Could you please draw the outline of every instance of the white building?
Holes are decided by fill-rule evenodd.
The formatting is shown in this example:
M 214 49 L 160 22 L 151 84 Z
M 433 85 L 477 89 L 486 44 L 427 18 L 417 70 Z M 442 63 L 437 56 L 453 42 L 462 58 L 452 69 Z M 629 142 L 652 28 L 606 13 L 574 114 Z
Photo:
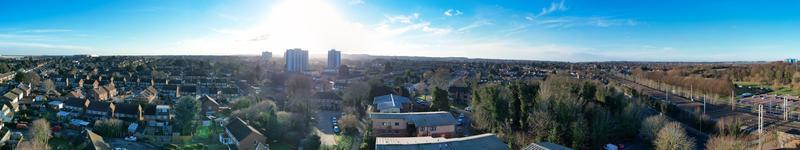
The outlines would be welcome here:
M 287 49 L 284 55 L 286 71 L 289 72 L 301 72 L 305 71 L 309 69 L 309 58 L 308 51 L 297 48 L 293 49 Z
M 332 50 L 328 51 L 327 68 L 330 69 L 337 69 L 340 67 L 341 63 L 341 51 L 338 51 L 334 49 L 330 49 Z
M 272 53 L 268 51 L 263 51 L 261 57 L 262 55 L 262 62 L 267 63 L 271 60 L 272 56 Z

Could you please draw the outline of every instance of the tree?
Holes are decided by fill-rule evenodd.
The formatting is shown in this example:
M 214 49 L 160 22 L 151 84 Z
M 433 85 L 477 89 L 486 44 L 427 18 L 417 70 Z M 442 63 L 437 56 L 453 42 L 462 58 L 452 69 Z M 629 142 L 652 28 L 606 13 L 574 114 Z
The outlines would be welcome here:
M 49 95 L 49 94 L 53 93 L 51 94 L 58 94 L 58 91 L 57 91 L 53 81 L 52 79 L 47 79 L 46 81 L 45 79 L 44 85 L 45 89 L 45 93 Z
M 717 124 L 718 134 L 722 135 L 737 136 L 743 134 L 741 130 L 740 130 L 743 125 L 744 127 L 744 122 L 741 118 L 734 116 L 727 116 L 729 117 L 725 117 L 718 119 Z
M 685 131 L 683 127 L 679 123 L 675 122 L 670 122 L 663 127 L 658 133 L 658 135 L 654 142 L 655 144 L 656 150 L 689 150 L 694 149 L 694 139 L 688 136 Z
M 126 130 L 123 121 L 122 121 L 118 119 L 110 119 L 106 120 L 99 120 L 94 123 L 94 132 L 95 132 L 100 135 L 108 137 L 123 137 Z
M 344 130 L 342 130 L 342 133 L 347 134 L 354 134 L 358 132 L 357 127 L 358 123 L 358 119 L 355 115 L 351 114 L 348 114 L 340 118 L 338 121 L 339 127 Z
M 197 100 L 192 97 L 186 96 L 179 98 L 175 105 L 174 104 L 175 110 L 175 120 L 176 120 L 174 128 L 178 131 L 183 135 L 189 135 L 194 129 L 195 121 L 197 120 L 200 109 L 200 104 Z
M 17 145 L 16 149 L 27 150 L 45 150 L 50 149 L 49 145 L 47 143 L 43 143 L 32 141 L 22 141 L 24 142 L 20 142 L 19 145 Z
M 650 141 L 654 140 L 658 133 L 664 126 L 668 121 L 664 116 L 659 115 L 655 115 L 647 118 L 642 122 L 640 133 L 641 136 L 644 141 Z
M 38 119 L 32 122 L 31 132 L 33 137 L 31 140 L 36 143 L 42 143 L 47 144 L 51 134 L 50 125 L 48 121 L 44 119 Z
M 713 150 L 743 150 L 748 149 L 748 147 L 747 142 L 742 139 L 735 136 L 718 135 L 713 137 L 705 144 L 706 149 Z
M 341 65 L 338 69 L 338 72 L 339 76 L 348 76 L 349 74 L 349 66 L 345 65 Z
M 590 139 L 586 136 L 588 135 L 588 131 L 587 131 L 589 127 L 585 120 L 586 119 L 580 118 L 575 122 L 573 122 L 571 126 L 572 132 L 572 147 L 576 149 L 588 149 L 587 144 L 589 140 Z M 601 140 L 599 139 L 594 139 L 597 140 Z
M 354 82 L 349 85 L 345 90 L 343 96 L 343 106 L 346 113 L 352 114 L 356 114 L 360 118 L 364 116 L 365 114 L 363 110 L 366 110 L 367 106 L 371 104 L 371 98 L 369 97 L 369 93 L 364 91 L 371 91 L 371 86 L 364 82 Z
M 447 91 L 444 90 L 439 88 L 440 87 L 434 87 L 433 97 L 433 101 L 431 107 L 431 109 L 435 110 L 444 111 L 448 111 L 450 107 L 449 102 L 448 95 Z
M 315 150 L 320 149 L 321 142 L 319 136 L 315 134 L 312 134 L 304 140 L 302 144 L 303 144 L 302 148 L 304 149 Z

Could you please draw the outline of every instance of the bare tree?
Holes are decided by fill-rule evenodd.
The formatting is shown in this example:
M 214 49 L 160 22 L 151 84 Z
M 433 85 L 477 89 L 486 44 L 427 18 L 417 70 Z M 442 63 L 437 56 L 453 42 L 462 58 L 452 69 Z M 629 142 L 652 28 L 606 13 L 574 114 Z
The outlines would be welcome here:
M 32 141 L 22 141 L 24 142 L 20 142 L 19 145 L 17 145 L 16 149 L 27 150 L 49 150 L 50 148 L 48 144 L 47 143 L 43 143 Z
M 719 135 L 711 138 L 706 144 L 706 149 L 715 150 L 743 150 L 747 149 L 747 142 L 742 139 L 735 136 L 729 136 Z
M 38 119 L 34 121 L 33 120 L 32 125 L 31 132 L 33 135 L 32 141 L 36 143 L 42 143 L 47 144 L 51 134 L 50 125 L 48 121 L 44 119 Z
M 674 122 L 670 122 L 663 127 L 658 133 L 658 135 L 654 141 L 656 150 L 689 150 L 694 149 L 694 139 L 688 136 L 683 128 L 680 123 Z
M 645 119 L 642 123 L 640 131 L 640 134 L 643 139 L 643 140 L 648 141 L 654 140 L 659 131 L 661 130 L 668 121 L 665 117 L 660 115 L 655 115 L 657 116 L 652 116 Z

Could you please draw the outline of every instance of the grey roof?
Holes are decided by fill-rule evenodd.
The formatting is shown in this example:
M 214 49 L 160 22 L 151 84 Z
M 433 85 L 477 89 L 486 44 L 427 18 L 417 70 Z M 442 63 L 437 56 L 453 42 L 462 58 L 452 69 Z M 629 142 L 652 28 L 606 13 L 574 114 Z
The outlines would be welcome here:
M 231 119 L 231 122 L 226 125 L 226 127 L 233 137 L 237 139 L 237 141 L 240 141 L 247 137 L 248 135 L 252 134 L 256 134 L 259 136 L 263 136 L 263 134 L 262 134 L 251 126 L 246 123 L 241 119 L 238 117 Z
M 373 105 L 375 105 L 379 111 L 380 110 L 381 110 L 389 108 L 400 108 L 404 102 L 405 103 L 411 104 L 411 102 L 409 98 L 397 95 L 389 94 L 390 95 L 386 95 L 375 97 L 373 100 Z
M 369 115 L 371 119 L 403 119 L 409 122 L 414 124 L 416 126 L 431 126 L 452 125 L 456 125 L 456 120 L 450 113 L 443 111 L 439 111 L 437 112 L 421 112 L 399 113 L 373 113 Z
M 446 139 L 444 138 L 422 137 L 396 137 L 392 138 L 388 137 L 377 137 L 375 149 L 378 150 L 474 150 L 507 150 L 508 146 L 499 139 L 493 134 L 483 134 L 467 137 Z
M 524 150 L 571 150 L 573 149 L 564 146 L 553 143 L 547 142 L 541 142 L 537 143 L 532 143 L 527 146 L 522 149 Z

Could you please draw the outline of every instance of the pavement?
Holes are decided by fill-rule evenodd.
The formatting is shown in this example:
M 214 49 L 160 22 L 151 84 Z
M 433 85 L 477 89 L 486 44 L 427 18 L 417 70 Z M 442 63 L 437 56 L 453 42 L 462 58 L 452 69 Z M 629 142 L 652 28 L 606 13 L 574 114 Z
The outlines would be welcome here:
M 315 131 L 320 138 L 321 144 L 324 145 L 336 145 L 335 137 L 335 133 L 333 131 L 333 127 L 331 118 L 335 116 L 338 119 L 342 118 L 341 117 L 341 112 L 339 111 L 321 111 L 318 113 L 316 127 Z

